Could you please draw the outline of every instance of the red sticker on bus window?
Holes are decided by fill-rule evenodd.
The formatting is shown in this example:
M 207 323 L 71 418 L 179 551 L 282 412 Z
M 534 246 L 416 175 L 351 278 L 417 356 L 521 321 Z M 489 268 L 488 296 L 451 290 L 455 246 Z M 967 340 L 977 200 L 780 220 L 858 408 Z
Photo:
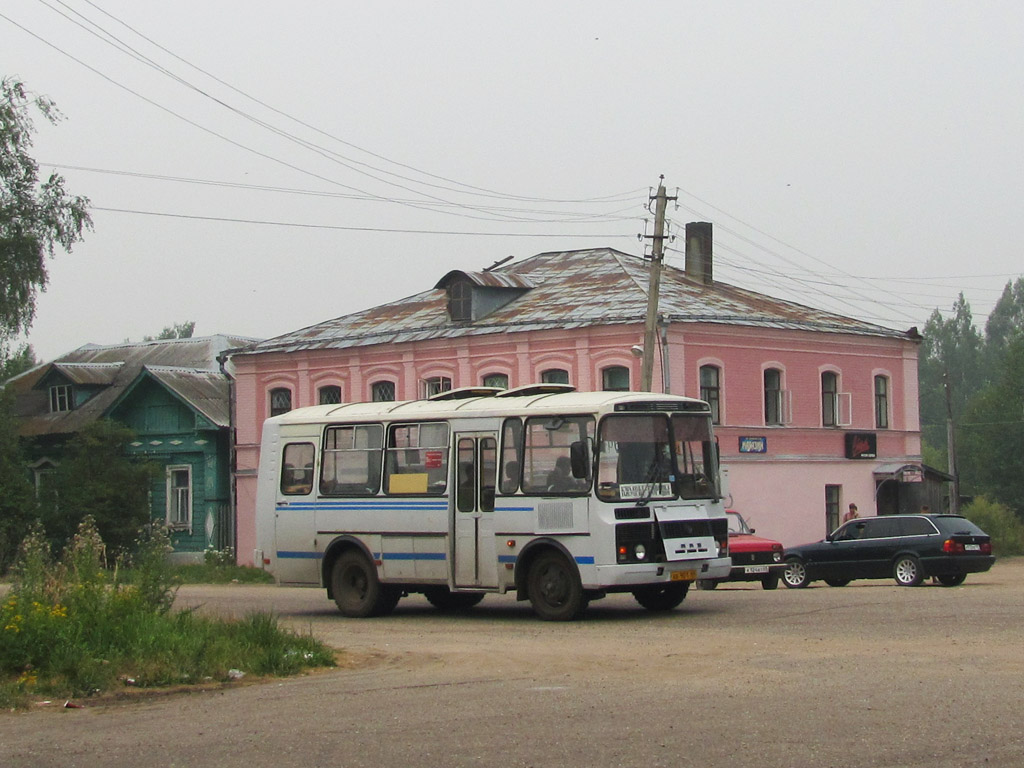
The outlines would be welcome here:
M 425 469 L 437 469 L 443 466 L 443 451 L 425 451 Z

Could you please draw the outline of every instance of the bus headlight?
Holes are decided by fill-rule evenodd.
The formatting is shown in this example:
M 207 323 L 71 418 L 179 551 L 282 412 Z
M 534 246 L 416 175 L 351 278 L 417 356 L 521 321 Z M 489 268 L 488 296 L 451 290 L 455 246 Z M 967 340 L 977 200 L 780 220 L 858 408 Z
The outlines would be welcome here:
M 644 544 L 636 544 L 634 548 L 634 555 L 637 560 L 641 561 L 645 559 L 646 555 L 646 548 Z

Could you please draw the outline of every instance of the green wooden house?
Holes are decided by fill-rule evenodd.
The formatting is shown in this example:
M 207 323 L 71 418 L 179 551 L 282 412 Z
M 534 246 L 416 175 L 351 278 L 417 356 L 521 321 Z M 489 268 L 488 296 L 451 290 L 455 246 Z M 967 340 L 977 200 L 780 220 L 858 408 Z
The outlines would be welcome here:
M 16 389 L 15 410 L 38 490 L 44 488 L 47 474 L 59 466 L 63 447 L 72 435 L 96 419 L 111 419 L 129 426 L 137 436 L 126 448 L 129 453 L 155 462 L 161 469 L 150 492 L 152 519 L 166 522 L 172 531 L 173 559 L 180 561 L 202 561 L 205 550 L 233 547 L 235 535 L 231 477 L 231 372 L 220 356 L 227 350 L 251 344 L 253 339 L 220 335 L 200 338 L 167 340 L 108 346 L 87 345 L 12 379 L 7 385 Z

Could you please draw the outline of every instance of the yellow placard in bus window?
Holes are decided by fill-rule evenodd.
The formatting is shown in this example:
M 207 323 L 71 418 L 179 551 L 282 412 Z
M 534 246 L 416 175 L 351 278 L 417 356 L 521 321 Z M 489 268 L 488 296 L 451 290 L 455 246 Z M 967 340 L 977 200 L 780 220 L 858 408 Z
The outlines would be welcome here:
M 396 474 L 390 476 L 388 492 L 394 494 L 426 494 L 428 489 L 428 473 L 414 473 L 412 474 Z

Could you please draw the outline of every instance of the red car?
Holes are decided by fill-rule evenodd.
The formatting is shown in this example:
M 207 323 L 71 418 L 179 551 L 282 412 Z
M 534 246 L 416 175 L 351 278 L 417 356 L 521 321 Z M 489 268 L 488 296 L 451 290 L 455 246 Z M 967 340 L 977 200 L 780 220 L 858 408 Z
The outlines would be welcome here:
M 729 578 L 713 580 L 698 580 L 697 585 L 699 589 L 713 589 L 720 583 L 727 581 L 760 581 L 765 590 L 777 589 L 781 573 L 785 568 L 783 560 L 783 545 L 779 542 L 754 535 L 755 530 L 749 527 L 743 517 L 735 510 L 727 510 L 729 525 L 729 553 L 732 559 L 732 566 Z

